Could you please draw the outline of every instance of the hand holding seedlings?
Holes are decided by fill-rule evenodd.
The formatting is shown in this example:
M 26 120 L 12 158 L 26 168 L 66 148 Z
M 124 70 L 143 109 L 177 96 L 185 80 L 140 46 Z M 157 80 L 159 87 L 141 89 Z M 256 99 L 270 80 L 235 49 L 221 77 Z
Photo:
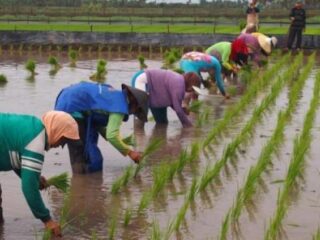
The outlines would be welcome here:
M 49 220 L 45 222 L 44 221 L 45 227 L 46 229 L 50 231 L 51 231 L 52 234 L 56 237 L 62 237 L 60 224 L 56 222 L 51 219 Z
M 140 164 L 139 163 L 141 159 L 142 158 L 141 153 L 137 152 L 138 151 L 129 150 L 128 155 L 136 164 Z
M 45 177 L 41 176 L 40 175 L 39 189 L 42 190 L 48 188 L 46 187 L 50 187 L 49 186 Z

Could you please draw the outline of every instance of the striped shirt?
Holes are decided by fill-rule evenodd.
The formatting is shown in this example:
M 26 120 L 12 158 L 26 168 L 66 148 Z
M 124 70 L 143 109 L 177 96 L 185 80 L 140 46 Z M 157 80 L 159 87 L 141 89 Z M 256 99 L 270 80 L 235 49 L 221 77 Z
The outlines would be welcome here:
M 33 116 L 27 115 L 8 114 L 0 113 L 0 171 L 8 171 L 13 170 L 20 176 L 22 183 L 22 190 L 29 206 L 31 209 L 35 217 L 45 221 L 50 219 L 49 211 L 45 206 L 39 191 L 39 180 L 44 159 L 44 155 L 46 140 L 46 135 L 44 126 L 41 121 L 41 120 Z

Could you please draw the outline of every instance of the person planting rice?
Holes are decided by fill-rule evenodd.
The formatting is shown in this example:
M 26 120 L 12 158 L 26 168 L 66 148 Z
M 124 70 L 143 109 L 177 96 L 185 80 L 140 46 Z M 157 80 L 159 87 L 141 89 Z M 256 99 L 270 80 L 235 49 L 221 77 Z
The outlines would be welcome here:
M 215 82 L 222 95 L 227 99 L 230 98 L 226 93 L 224 88 L 224 84 L 221 75 L 221 65 L 219 61 L 216 57 L 210 56 L 209 54 L 193 51 L 191 52 L 185 53 L 182 57 L 180 61 L 180 68 L 186 73 L 192 72 L 197 74 L 201 79 L 202 84 L 206 84 L 207 82 L 203 80 L 201 73 L 202 72 L 207 72 L 213 80 L 215 78 Z
M 1 171 L 8 171 L 13 170 L 21 179 L 22 190 L 25 198 L 34 216 L 42 221 L 47 229 L 52 231 L 55 236 L 61 236 L 61 229 L 59 224 L 51 219 L 50 213 L 44 204 L 39 191 L 47 186 L 45 177 L 40 177 L 42 167 L 44 160 L 44 151 L 60 146 L 72 141 L 75 142 L 79 139 L 79 134 L 77 124 L 73 118 L 67 113 L 59 111 L 49 111 L 43 115 L 42 120 L 30 115 L 23 115 L 4 113 L 0 113 L 0 155 L 1 153 L 0 168 Z
M 263 56 L 267 56 L 271 53 L 272 49 L 276 44 L 278 40 L 274 37 L 268 37 L 261 33 L 250 33 L 252 34 L 247 33 L 243 33 L 239 35 L 237 39 L 243 40 L 246 44 L 248 48 L 249 55 L 252 61 L 260 67 L 262 66 L 263 58 Z
M 241 39 L 236 39 L 232 42 L 226 42 L 228 41 L 219 42 L 209 47 L 206 51 L 206 53 L 217 58 L 222 64 L 222 72 L 226 75 L 230 72 L 235 74 L 241 69 L 237 66 L 242 66 L 246 64 L 247 64 L 248 56 L 248 50 L 247 46 L 243 40 Z
M 147 69 L 149 70 L 139 71 L 132 79 L 132 86 L 148 93 L 149 99 L 149 106 L 156 122 L 157 123 L 166 124 L 168 123 L 167 112 L 167 107 L 172 107 L 184 127 L 191 127 L 192 125 L 187 116 L 189 113 L 188 106 L 192 98 L 196 100 L 197 96 L 192 86 L 200 87 L 201 81 L 200 77 L 196 74 L 191 72 L 184 74 L 180 74 L 170 70 L 158 69 Z
M 144 92 L 140 90 L 132 88 L 122 83 L 122 91 L 114 89 L 111 85 L 86 82 L 81 82 L 62 89 L 57 97 L 55 105 L 56 110 L 64 111 L 70 113 L 74 118 L 78 124 L 80 135 L 82 141 L 81 145 L 68 144 L 70 159 L 73 172 L 81 174 L 91 172 L 102 171 L 103 159 L 101 152 L 97 146 L 99 134 L 113 145 L 122 155 L 130 157 L 135 163 L 139 163 L 141 157 L 140 153 L 131 149 L 128 144 L 127 139 L 120 138 L 120 127 L 123 121 L 127 121 L 130 114 L 134 114 L 143 122 L 147 122 L 148 100 L 148 95 Z

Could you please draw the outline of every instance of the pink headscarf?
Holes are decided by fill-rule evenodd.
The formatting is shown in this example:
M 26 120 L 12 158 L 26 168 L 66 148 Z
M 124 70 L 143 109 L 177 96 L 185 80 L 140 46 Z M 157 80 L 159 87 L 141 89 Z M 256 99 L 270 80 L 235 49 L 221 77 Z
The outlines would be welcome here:
M 67 113 L 60 111 L 49 111 L 42 116 L 42 121 L 45 127 L 48 138 L 49 147 L 55 144 L 63 137 L 70 139 L 76 140 L 80 139 L 78 130 L 78 126 L 75 120 Z

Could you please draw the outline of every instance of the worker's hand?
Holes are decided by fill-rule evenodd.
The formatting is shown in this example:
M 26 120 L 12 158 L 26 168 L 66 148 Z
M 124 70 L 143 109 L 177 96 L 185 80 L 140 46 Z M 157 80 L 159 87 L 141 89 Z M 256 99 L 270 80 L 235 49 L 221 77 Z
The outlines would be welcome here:
M 232 72 L 236 74 L 239 72 L 241 68 L 235 65 L 233 66 L 232 67 Z
M 182 108 L 185 114 L 188 115 L 190 114 L 190 112 L 188 108 L 186 107 L 184 107 Z
M 139 163 L 142 157 L 140 152 L 135 151 L 131 150 L 129 150 L 128 155 L 137 165 Z
M 48 186 L 46 178 L 42 176 L 40 176 L 39 189 L 42 190 L 47 188 Z
M 226 94 L 224 96 L 225 99 L 230 99 L 230 95 Z
M 52 234 L 56 237 L 62 237 L 61 229 L 60 224 L 50 219 L 49 221 L 48 219 L 48 221 L 43 224 L 45 224 L 45 228 L 48 230 L 50 230 Z

